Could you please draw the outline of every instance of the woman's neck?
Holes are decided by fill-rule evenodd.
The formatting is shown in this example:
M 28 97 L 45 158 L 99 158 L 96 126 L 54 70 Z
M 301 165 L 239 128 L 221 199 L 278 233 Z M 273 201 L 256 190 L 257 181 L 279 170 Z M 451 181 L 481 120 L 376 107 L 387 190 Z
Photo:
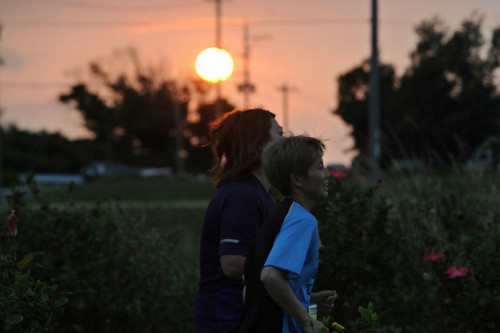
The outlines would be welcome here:
M 261 167 L 258 168 L 251 172 L 261 183 L 267 192 L 269 192 L 271 187 L 271 185 L 267 179 L 267 178 Z

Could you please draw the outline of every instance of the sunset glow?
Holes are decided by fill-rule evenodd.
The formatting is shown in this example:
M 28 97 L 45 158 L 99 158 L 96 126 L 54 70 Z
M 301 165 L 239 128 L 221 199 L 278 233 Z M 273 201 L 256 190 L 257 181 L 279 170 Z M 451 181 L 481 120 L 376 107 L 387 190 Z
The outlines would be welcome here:
M 202 51 L 197 57 L 195 64 L 196 72 L 201 78 L 205 80 L 213 83 L 226 80 L 232 74 L 234 65 L 231 55 L 226 51 L 215 47 L 211 47 Z
M 58 96 L 69 92 L 73 84 L 87 79 L 90 63 L 98 63 L 115 75 L 136 67 L 140 71 L 157 70 L 157 75 L 181 83 L 194 81 L 202 76 L 208 81 L 221 83 L 216 88 L 209 84 L 202 103 L 212 103 L 218 94 L 234 107 L 261 106 L 272 111 L 280 123 L 287 121 L 287 132 L 309 134 L 326 138 L 325 163 L 349 165 L 356 154 L 350 126 L 332 112 L 338 105 L 338 77 L 357 66 L 370 56 L 370 1 L 340 1 L 318 0 L 313 7 L 307 2 L 295 0 L 255 1 L 221 1 L 220 42 L 216 37 L 216 1 L 111 0 L 23 1 L 1 1 L 0 72 L 0 105 L 3 124 L 13 123 L 25 130 L 57 132 L 72 140 L 93 137 L 75 106 L 60 103 Z M 380 62 L 394 66 L 397 73 L 403 73 L 411 63 L 410 55 L 417 42 L 415 28 L 419 23 L 436 16 L 442 18 L 449 31 L 454 31 L 474 11 L 484 15 L 484 34 L 489 37 L 500 20 L 500 0 L 418 1 L 400 0 L 380 3 L 379 14 L 380 18 L 379 44 Z M 222 69 L 210 59 L 196 59 L 201 51 L 215 45 L 226 50 L 227 68 Z M 131 48 L 137 51 L 137 64 L 130 64 L 125 51 Z M 252 84 L 256 89 L 250 94 L 238 88 L 246 83 Z M 289 94 L 281 88 L 285 81 L 291 89 Z

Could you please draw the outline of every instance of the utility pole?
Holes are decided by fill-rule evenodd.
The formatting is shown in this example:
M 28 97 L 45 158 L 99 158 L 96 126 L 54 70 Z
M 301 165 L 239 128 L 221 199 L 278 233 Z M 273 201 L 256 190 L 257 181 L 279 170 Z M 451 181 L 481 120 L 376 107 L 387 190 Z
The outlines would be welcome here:
M 222 48 L 221 35 L 221 15 L 222 17 L 221 10 L 222 12 L 221 4 L 221 0 L 215 0 L 216 6 L 216 32 L 215 43 L 216 47 L 220 50 Z M 216 88 L 217 92 L 216 97 L 216 103 L 215 118 L 218 118 L 222 113 L 221 88 L 221 80 L 218 80 L 216 84 Z
M 2 157 L 3 133 L 3 129 L 0 122 L 0 203 L 3 202 L 2 187 L 3 183 L 2 172 L 3 167 L 2 163 L 3 159 Z M 1 40 L 3 26 L 1 22 L 0 25 L 0 38 Z M 3 64 L 3 60 L 0 54 L 0 68 Z M 2 107 L 0 102 L 0 118 L 3 111 Z
M 243 56 L 244 72 L 243 70 L 244 82 L 238 86 L 238 90 L 243 93 L 244 97 L 244 107 L 248 109 L 249 103 L 249 97 L 250 93 L 255 93 L 255 85 L 250 82 L 249 64 L 250 50 L 250 40 L 248 23 L 245 23 L 244 28 L 244 49 Z
M 222 30 L 221 26 L 222 8 L 221 0 L 212 0 L 215 1 L 215 47 L 222 50 Z M 221 80 L 216 81 L 216 99 L 215 114 L 215 118 L 217 118 L 221 115 L 222 111 L 221 90 Z
M 369 114 L 369 140 L 368 149 L 369 147 L 370 180 L 371 184 L 375 184 L 380 177 L 380 158 L 381 154 L 380 139 L 380 81 L 379 72 L 378 49 L 378 19 L 377 0 L 372 0 L 372 17 L 371 21 L 372 37 L 371 71 L 370 74 L 370 89 Z
M 251 42 L 263 39 L 269 38 L 269 36 L 267 35 L 253 36 L 253 38 L 250 38 L 249 27 L 248 21 L 244 26 L 244 31 L 243 29 L 244 37 L 243 35 L 244 44 L 243 61 L 244 69 L 243 73 L 244 79 L 243 83 L 238 85 L 238 91 L 242 92 L 244 96 L 244 107 L 248 108 L 250 103 L 249 100 L 250 94 L 255 92 L 256 88 L 254 84 L 250 82 L 250 56 Z
M 175 157 L 177 169 L 177 175 L 182 175 L 185 173 L 184 166 L 184 161 L 183 152 L 184 154 L 183 145 L 183 141 L 181 113 L 180 107 L 181 99 L 177 87 L 176 83 L 174 80 L 173 85 L 172 101 L 174 110 L 175 129 L 176 135 L 176 148 Z
M 283 126 L 285 130 L 289 130 L 289 126 L 288 111 L 289 113 L 288 107 L 288 103 L 289 93 L 297 91 L 298 90 L 294 87 L 289 87 L 289 85 L 285 83 L 283 85 L 278 87 L 278 90 L 283 93 Z

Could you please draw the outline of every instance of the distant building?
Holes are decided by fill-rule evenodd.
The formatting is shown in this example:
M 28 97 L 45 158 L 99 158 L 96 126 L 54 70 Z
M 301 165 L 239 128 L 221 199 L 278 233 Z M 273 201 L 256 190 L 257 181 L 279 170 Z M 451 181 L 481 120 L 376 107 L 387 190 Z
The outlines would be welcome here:
M 33 175 L 33 181 L 38 184 L 49 185 L 66 185 L 71 183 L 80 184 L 84 183 L 84 177 L 80 175 L 76 174 L 48 174 L 41 173 Z M 18 178 L 22 183 L 26 183 L 28 176 L 23 174 Z

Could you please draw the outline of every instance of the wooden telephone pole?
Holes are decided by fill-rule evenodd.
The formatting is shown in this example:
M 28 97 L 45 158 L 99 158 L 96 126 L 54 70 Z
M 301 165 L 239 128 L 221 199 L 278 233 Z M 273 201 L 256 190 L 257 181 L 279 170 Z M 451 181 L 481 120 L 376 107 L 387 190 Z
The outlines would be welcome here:
M 215 1 L 215 47 L 220 50 L 222 47 L 222 29 L 221 25 L 222 9 L 222 3 L 221 5 L 222 0 L 212 0 Z M 218 118 L 222 113 L 221 88 L 221 80 L 216 81 L 216 99 L 215 114 L 215 118 Z
M 380 139 L 380 81 L 379 72 L 378 49 L 378 19 L 377 0 L 372 0 L 372 17 L 371 21 L 372 35 L 372 45 L 371 64 L 370 83 L 369 118 L 369 142 L 368 146 L 369 150 L 370 176 L 370 180 L 371 184 L 375 184 L 380 177 L 380 158 L 381 154 Z

